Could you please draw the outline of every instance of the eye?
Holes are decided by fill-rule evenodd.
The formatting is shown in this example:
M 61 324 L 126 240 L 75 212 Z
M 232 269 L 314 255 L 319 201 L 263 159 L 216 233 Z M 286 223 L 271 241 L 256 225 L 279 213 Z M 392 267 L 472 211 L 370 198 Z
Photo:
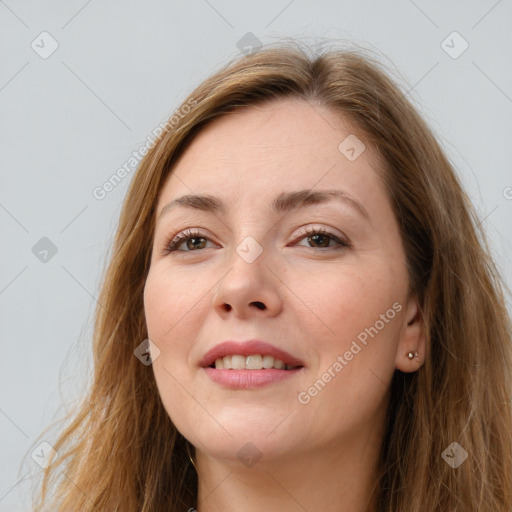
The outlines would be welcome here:
M 187 230 L 177 235 L 171 239 L 166 241 L 163 250 L 164 254 L 181 250 L 178 248 L 186 242 L 186 246 L 188 249 L 180 252 L 192 252 L 198 249 L 203 249 L 205 245 L 204 241 L 210 240 L 207 237 L 203 236 L 200 232 L 192 230 Z M 192 243 L 187 243 L 190 241 Z
M 350 247 L 350 244 L 347 242 L 342 240 L 334 234 L 327 230 L 323 228 L 307 228 L 301 233 L 301 237 L 299 240 L 307 239 L 308 243 L 312 243 L 319 246 L 320 248 L 331 249 L 337 249 Z M 329 247 L 330 240 L 336 242 L 337 246 Z
M 166 241 L 163 248 L 163 255 L 178 251 L 181 252 L 193 252 L 197 250 L 204 249 L 209 238 L 194 230 L 187 230 Z M 307 238 L 309 242 L 317 245 L 321 248 L 328 249 L 339 249 L 351 247 L 349 243 L 342 240 L 334 234 L 323 228 L 308 228 L 302 232 L 300 240 Z M 333 247 L 329 247 L 331 240 L 337 244 Z M 187 248 L 186 250 L 179 249 L 184 243 Z

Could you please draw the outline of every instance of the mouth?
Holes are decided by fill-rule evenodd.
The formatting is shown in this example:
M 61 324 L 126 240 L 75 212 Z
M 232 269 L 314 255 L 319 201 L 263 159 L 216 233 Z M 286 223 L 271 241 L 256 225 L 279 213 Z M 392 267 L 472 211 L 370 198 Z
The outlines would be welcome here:
M 287 371 L 302 368 L 302 365 L 293 364 L 289 364 L 282 360 L 267 354 L 253 354 L 246 356 L 239 354 L 233 354 L 216 358 L 214 362 L 208 366 L 209 368 L 229 370 L 267 370 L 274 369 Z
M 299 369 L 304 367 L 304 363 L 296 357 L 290 354 L 284 350 L 266 342 L 259 340 L 249 340 L 244 342 L 228 341 L 218 344 L 206 353 L 200 362 L 200 366 L 204 368 L 210 368 L 218 370 L 247 370 L 251 371 L 260 370 L 276 370 L 289 371 Z
M 271 344 L 258 340 L 250 340 L 245 342 L 227 341 L 215 346 L 205 354 L 199 363 L 210 380 L 224 389 L 235 390 L 252 390 L 274 385 L 292 379 L 301 374 L 305 366 L 303 362 L 286 351 Z

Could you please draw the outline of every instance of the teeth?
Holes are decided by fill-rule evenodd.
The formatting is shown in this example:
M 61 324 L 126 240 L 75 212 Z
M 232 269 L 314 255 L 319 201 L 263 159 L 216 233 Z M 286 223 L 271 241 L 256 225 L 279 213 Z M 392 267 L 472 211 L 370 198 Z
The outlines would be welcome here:
M 261 369 L 263 368 L 262 361 L 262 356 L 260 355 L 251 355 L 246 357 L 245 362 L 245 368 L 248 369 Z
M 272 356 L 266 355 L 263 357 L 262 364 L 263 368 L 267 369 L 272 368 L 273 368 L 274 363 L 274 359 Z
M 245 369 L 246 365 L 246 359 L 244 356 L 238 355 L 232 355 L 231 358 L 231 368 L 234 369 Z
M 284 369 L 285 367 L 285 365 L 283 361 L 279 360 L 275 360 L 274 363 L 274 368 L 279 369 Z
M 288 370 L 294 368 L 293 366 L 285 364 L 282 360 L 276 359 L 274 357 L 267 355 L 254 354 L 254 355 L 245 356 L 239 355 L 229 355 L 216 359 L 215 364 L 215 369 L 245 369 L 254 370 L 269 369 L 273 368 L 283 370 Z

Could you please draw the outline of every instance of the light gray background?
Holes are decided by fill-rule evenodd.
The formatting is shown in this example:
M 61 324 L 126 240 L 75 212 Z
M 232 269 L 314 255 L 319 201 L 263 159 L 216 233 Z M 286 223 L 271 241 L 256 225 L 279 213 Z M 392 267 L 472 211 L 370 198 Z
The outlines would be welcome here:
M 38 435 L 78 397 L 90 374 L 89 344 L 101 270 L 113 238 L 121 204 L 133 172 L 101 201 L 91 193 L 121 167 L 158 124 L 167 119 L 196 84 L 230 59 L 240 54 L 236 43 L 249 31 L 265 42 L 284 36 L 342 38 L 383 53 L 404 77 L 403 88 L 419 107 L 446 149 L 473 200 L 492 245 L 493 252 L 509 286 L 512 282 L 511 258 L 512 174 L 510 168 L 512 145 L 511 1 L 322 1 L 292 0 L 240 2 L 226 0 L 160 1 L 93 0 L 45 1 L 0 0 L 0 117 L 2 121 L 0 211 L 1 238 L 0 299 L 1 329 L 0 462 L 0 511 L 30 510 L 28 473 L 38 468 L 31 458 L 21 467 L 22 456 L 29 454 Z M 440 44 L 454 31 L 458 31 L 470 47 L 456 59 L 448 55 Z M 44 263 L 31 250 L 42 237 L 50 238 L 58 252 Z M 39 35 L 46 30 L 58 43 L 58 49 L 45 60 L 31 47 L 32 42 L 48 52 L 51 41 Z M 453 53 L 461 49 L 462 40 L 448 41 Z M 53 434 L 44 437 L 51 444 Z

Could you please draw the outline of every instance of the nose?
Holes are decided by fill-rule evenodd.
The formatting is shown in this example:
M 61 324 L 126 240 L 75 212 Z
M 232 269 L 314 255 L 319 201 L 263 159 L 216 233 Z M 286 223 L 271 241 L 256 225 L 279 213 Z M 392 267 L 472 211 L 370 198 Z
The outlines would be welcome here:
M 245 258 L 244 254 L 233 250 L 233 256 L 229 259 L 224 276 L 218 284 L 212 300 L 212 305 L 221 316 L 232 315 L 242 319 L 246 319 L 254 315 L 275 316 L 279 314 L 282 309 L 282 295 L 283 283 L 278 276 L 279 272 L 271 258 L 263 250 L 253 262 L 250 258 Z

